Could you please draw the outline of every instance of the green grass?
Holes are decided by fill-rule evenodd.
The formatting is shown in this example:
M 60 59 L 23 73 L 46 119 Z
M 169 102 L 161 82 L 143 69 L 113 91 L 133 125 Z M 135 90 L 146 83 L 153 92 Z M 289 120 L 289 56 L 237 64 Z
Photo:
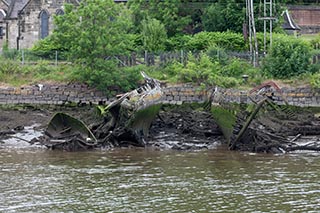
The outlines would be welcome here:
M 301 37 L 300 38 L 304 39 L 305 40 L 310 41 L 315 39 L 320 35 L 318 34 L 303 34 L 299 36 Z
M 24 65 L 17 61 L 0 58 L 0 83 L 8 84 L 14 86 L 28 85 L 37 83 L 42 82 L 69 82 L 77 80 L 76 78 L 75 71 L 76 70 L 74 66 L 69 64 L 57 65 L 53 65 L 48 61 L 40 61 L 34 65 Z

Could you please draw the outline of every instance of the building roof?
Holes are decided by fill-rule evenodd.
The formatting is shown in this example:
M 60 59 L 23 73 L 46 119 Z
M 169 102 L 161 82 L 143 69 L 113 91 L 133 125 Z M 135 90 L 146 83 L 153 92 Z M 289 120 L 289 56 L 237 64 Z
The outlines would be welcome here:
M 0 21 L 1 23 L 4 19 L 6 15 L 5 11 L 1 9 L 0 10 Z
M 29 1 L 30 0 L 11 0 L 10 7 L 9 5 L 9 10 L 7 16 L 8 19 L 13 19 L 18 18 L 19 13 L 25 6 Z
M 284 22 L 282 26 L 285 30 L 301 30 L 301 29 L 294 21 L 290 15 L 289 11 L 287 10 L 285 10 L 282 15 L 284 18 Z

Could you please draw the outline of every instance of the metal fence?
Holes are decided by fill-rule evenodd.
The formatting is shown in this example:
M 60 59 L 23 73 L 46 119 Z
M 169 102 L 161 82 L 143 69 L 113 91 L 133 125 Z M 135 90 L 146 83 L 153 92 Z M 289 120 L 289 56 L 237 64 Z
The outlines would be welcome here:
M 189 56 L 192 55 L 196 58 L 198 58 L 201 52 L 193 52 L 181 50 L 179 51 L 163 52 L 157 53 L 145 51 L 141 52 L 133 52 L 129 55 L 106 56 L 104 60 L 116 60 L 119 67 L 130 66 L 135 66 L 140 64 L 144 64 L 148 66 L 164 66 L 175 61 L 184 64 L 186 64 L 189 59 Z M 45 54 L 41 54 L 41 55 L 34 51 L 28 50 L 7 50 L 0 52 L 0 55 L 6 58 L 14 60 L 21 61 L 21 65 L 30 65 L 37 64 L 44 60 L 51 65 L 55 65 L 69 63 L 69 61 L 65 53 L 57 51 L 53 51 Z M 219 59 L 220 57 L 235 58 L 246 60 L 250 63 L 252 60 L 251 54 L 248 52 L 237 52 L 227 51 L 222 54 L 217 51 L 212 55 L 209 56 Z M 320 63 L 320 54 L 315 54 L 312 61 L 315 65 Z M 262 52 L 259 56 L 260 62 L 264 56 Z
M 38 64 L 40 61 L 44 61 L 44 60 L 48 63 L 53 65 L 57 65 L 61 63 L 68 63 L 67 57 L 65 57 L 65 54 L 61 52 L 57 51 L 53 51 L 49 53 L 45 54 L 41 54 L 41 55 L 34 51 L 22 49 L 22 50 L 9 49 L 11 50 L 3 50 L 0 54 L 3 58 L 19 61 L 20 61 L 22 65 Z

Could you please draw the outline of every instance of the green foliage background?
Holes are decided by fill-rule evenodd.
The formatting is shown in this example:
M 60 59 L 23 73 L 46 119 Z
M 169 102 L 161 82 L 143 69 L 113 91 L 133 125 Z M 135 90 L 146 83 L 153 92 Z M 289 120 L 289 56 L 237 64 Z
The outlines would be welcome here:
M 271 50 L 267 56 L 264 60 L 262 69 L 266 74 L 270 74 L 273 77 L 277 78 L 281 78 L 281 79 L 299 75 L 310 71 L 311 61 L 311 45 L 303 40 L 292 37 L 284 36 L 277 36 L 273 43 Z
M 5 60 L 1 60 L 0 76 L 3 81 L 19 82 L 18 78 L 26 78 L 33 75 L 35 80 L 28 80 L 33 81 L 44 79 L 71 81 L 83 81 L 110 93 L 117 91 L 127 91 L 137 86 L 140 82 L 140 70 L 146 71 L 151 76 L 173 83 L 190 82 L 205 85 L 218 85 L 224 87 L 259 85 L 265 78 L 308 78 L 308 82 L 315 87 L 319 87 L 319 65 L 310 63 L 313 55 L 319 54 L 320 36 L 308 41 L 283 34 L 273 34 L 273 48 L 267 50 L 268 54 L 263 61 L 261 67 L 253 67 L 248 61 L 233 57 L 231 52 L 247 53 L 249 48 L 248 41 L 243 38 L 242 29 L 245 16 L 244 2 L 239 0 L 214 0 L 209 6 L 205 3 L 191 4 L 192 8 L 183 0 L 132 0 L 125 4 L 117 4 L 112 0 L 82 0 L 77 8 L 69 3 L 64 6 L 65 15 L 55 16 L 55 28 L 52 34 L 45 39 L 39 41 L 31 50 L 34 58 L 39 57 L 49 60 L 57 59 L 72 63 L 56 67 L 45 61 L 40 61 L 33 69 L 28 66 L 24 68 L 17 63 L 8 60 L 22 60 L 21 52 L 8 50 L 5 46 L 2 56 Z M 141 52 L 145 51 L 158 53 L 165 51 L 180 51 L 189 52 L 187 61 L 172 61 L 157 67 L 153 67 L 142 65 L 131 67 L 119 67 L 119 57 L 128 55 L 133 52 Z M 259 51 L 263 51 L 263 33 L 257 33 Z M 249 82 L 243 82 L 242 75 L 249 75 Z M 281 8 L 282 4 L 278 4 L 276 8 Z M 280 22 L 272 27 L 280 26 Z M 280 3 L 289 2 L 284 0 Z

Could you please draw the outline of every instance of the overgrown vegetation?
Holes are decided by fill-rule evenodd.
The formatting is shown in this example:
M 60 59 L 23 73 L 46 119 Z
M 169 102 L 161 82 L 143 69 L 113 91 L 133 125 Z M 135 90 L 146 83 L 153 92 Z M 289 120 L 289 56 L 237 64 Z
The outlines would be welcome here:
M 300 75 L 309 72 L 311 68 L 311 45 L 305 41 L 300 39 L 297 39 L 293 37 L 283 36 L 277 36 L 269 53 L 264 60 L 262 69 L 266 74 L 270 74 L 273 77 L 282 79 Z
M 55 28 L 52 34 L 45 39 L 38 42 L 31 50 L 34 58 L 39 57 L 43 58 L 34 65 L 22 65 L 22 60 L 26 58 L 21 52 L 9 50 L 4 46 L 0 62 L 0 77 L 1 81 L 16 85 L 34 83 L 38 81 L 81 81 L 87 83 L 111 94 L 115 91 L 127 91 L 135 88 L 140 81 L 139 71 L 144 70 L 151 76 L 167 82 L 177 83 L 190 82 L 210 86 L 216 85 L 224 87 L 250 87 L 258 84 L 268 78 L 281 79 L 289 79 L 293 82 L 300 80 L 310 83 L 314 87 L 320 87 L 319 62 L 313 63 L 312 56 L 320 54 L 320 35 L 308 40 L 280 34 L 273 34 L 273 45 L 259 67 L 253 67 L 250 60 L 232 56 L 233 51 L 244 55 L 248 53 L 249 46 L 242 33 L 242 25 L 244 18 L 244 6 L 242 1 L 234 0 L 230 1 L 218 0 L 210 6 L 201 3 L 199 8 L 186 9 L 188 5 L 184 1 L 176 0 L 151 1 L 131 0 L 127 5 L 121 4 L 115 4 L 113 0 L 83 0 L 77 8 L 69 4 L 65 4 L 65 14 L 61 16 L 55 16 Z M 188 52 L 187 60 L 172 60 L 159 66 L 153 66 L 139 65 L 131 67 L 119 67 L 119 58 L 134 52 L 146 51 L 150 52 L 181 51 Z M 258 32 L 259 50 L 263 51 L 263 34 Z M 248 76 L 248 80 L 244 82 L 243 75 Z M 69 62 L 62 64 L 57 61 Z M 55 59 L 55 64 L 49 61 Z M 194 31 L 203 31 L 198 33 Z

